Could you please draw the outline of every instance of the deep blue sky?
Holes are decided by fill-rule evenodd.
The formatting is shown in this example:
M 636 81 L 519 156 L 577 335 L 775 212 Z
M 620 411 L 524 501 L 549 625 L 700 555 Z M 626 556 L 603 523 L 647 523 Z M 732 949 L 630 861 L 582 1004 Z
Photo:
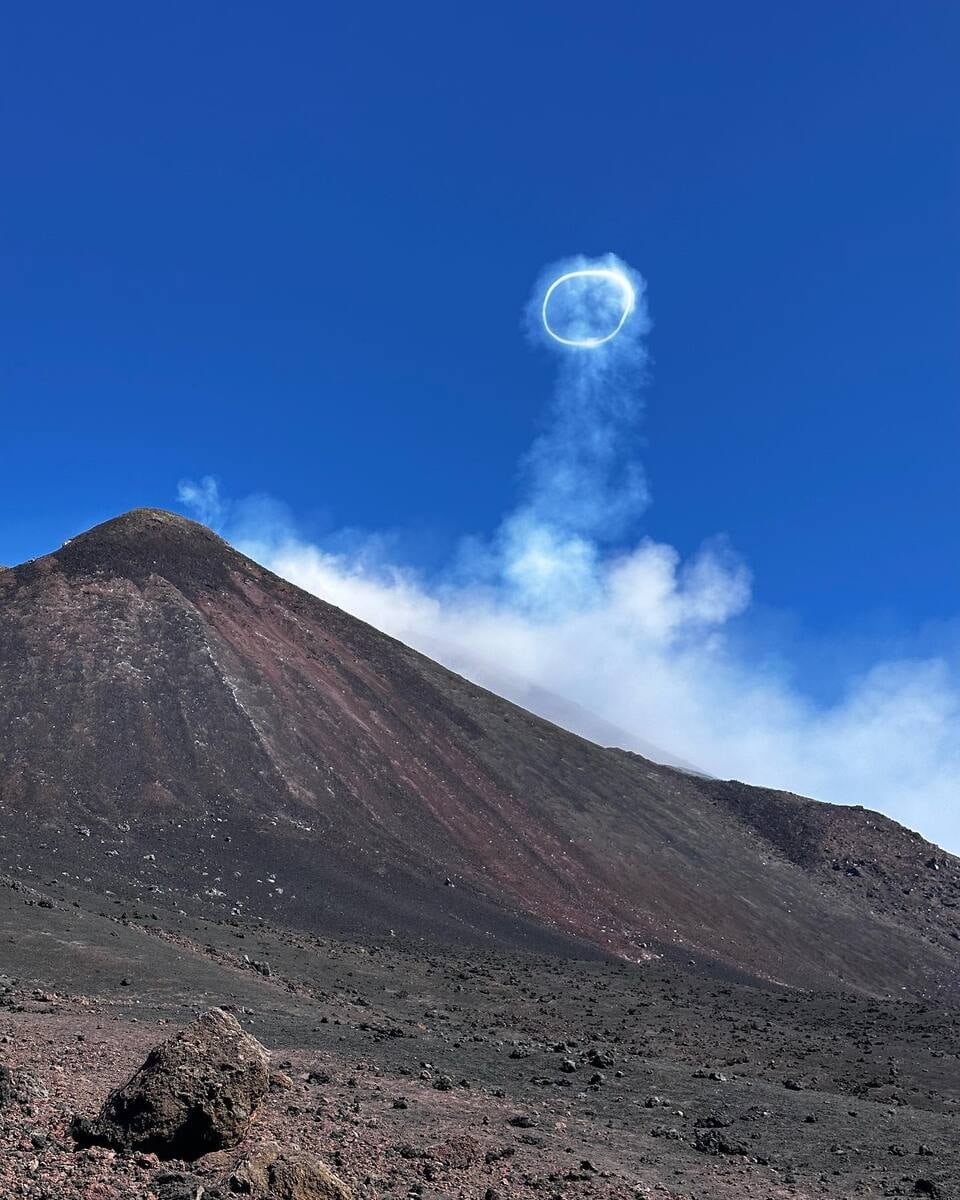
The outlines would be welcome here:
M 229 493 L 272 492 L 308 524 L 406 528 L 427 560 L 461 532 L 488 531 L 516 499 L 516 463 L 536 431 L 551 390 L 552 364 L 522 337 L 520 311 L 543 264 L 569 254 L 615 251 L 648 277 L 654 363 L 642 444 L 655 498 L 641 529 L 686 551 L 722 530 L 754 569 L 760 604 L 791 611 L 814 634 L 834 635 L 873 622 L 910 629 L 957 612 L 958 442 L 960 7 L 944 2 L 753 3 L 409 4 L 36 4 L 7 13 L 0 59 L 0 403 L 2 410 L 0 562 L 15 562 L 50 548 L 81 528 L 138 504 L 173 506 L 179 478 L 214 473 Z

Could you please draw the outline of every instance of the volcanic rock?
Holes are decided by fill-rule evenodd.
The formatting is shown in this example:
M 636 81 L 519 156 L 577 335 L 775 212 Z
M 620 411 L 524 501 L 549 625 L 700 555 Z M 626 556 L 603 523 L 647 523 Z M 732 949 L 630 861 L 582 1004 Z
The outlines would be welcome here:
M 743 1143 L 729 1139 L 716 1128 L 703 1128 L 697 1130 L 695 1134 L 695 1148 L 702 1153 L 714 1155 L 744 1155 L 748 1154 L 748 1149 Z
M 79 1145 L 101 1145 L 120 1150 L 138 1150 L 155 1153 L 159 1158 L 193 1160 L 205 1154 L 236 1145 L 243 1138 L 269 1085 L 269 1057 L 264 1047 L 223 1010 L 213 1007 L 169 1040 L 156 1047 L 129 1081 L 110 1095 L 95 1120 L 75 1119 L 72 1132 Z
M 0 1064 L 0 1109 L 15 1104 L 23 1105 L 28 1104 L 34 1099 L 45 1094 L 44 1090 L 38 1084 L 28 1073 L 18 1070 L 13 1070 L 4 1064 Z
M 240 1162 L 228 1180 L 229 1190 L 255 1200 L 352 1200 L 351 1190 L 315 1156 L 303 1152 L 284 1151 L 275 1143 L 268 1143 Z
M 198 1177 L 187 1172 L 171 1171 L 158 1173 L 153 1180 L 157 1200 L 227 1200 L 226 1193 L 220 1188 L 210 1184 L 209 1180 Z

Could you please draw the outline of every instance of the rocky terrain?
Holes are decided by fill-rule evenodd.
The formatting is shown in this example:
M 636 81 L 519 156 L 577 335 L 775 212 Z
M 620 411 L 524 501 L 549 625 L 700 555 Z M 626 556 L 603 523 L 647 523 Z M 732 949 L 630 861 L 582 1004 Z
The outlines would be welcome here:
M 134 963 L 129 948 L 139 931 L 118 915 L 114 954 L 131 974 L 74 976 L 86 992 L 57 993 L 34 985 L 38 976 L 56 972 L 56 961 L 36 959 L 35 976 L 8 983 L 0 1013 L 0 1055 L 14 1072 L 25 1072 L 25 1104 L 11 1100 L 0 1111 L 0 1194 L 45 1199 L 196 1196 L 196 1185 L 215 1195 L 238 1162 L 272 1143 L 319 1158 L 359 1197 L 661 1197 L 665 1198 L 959 1196 L 960 1156 L 956 1135 L 960 1087 L 960 1013 L 930 1004 L 758 987 L 665 963 L 588 962 L 494 951 L 466 955 L 411 943 L 349 943 L 190 920 L 158 942 L 157 960 Z M 193 1020 L 196 1008 L 176 991 L 204 1005 L 216 998 L 271 1052 L 269 1088 L 243 1141 L 195 1160 L 167 1160 L 136 1148 L 78 1147 L 70 1131 L 75 1115 L 93 1120 L 112 1089 L 126 1082 L 153 1046 Z
M 0 1195 L 45 1200 L 246 1196 L 465 1197 L 856 1197 L 960 1194 L 956 1126 L 960 1096 L 960 861 L 878 814 L 695 775 L 580 739 L 494 696 L 264 570 L 191 521 L 143 509 L 81 535 L 55 553 L 0 573 Z M 219 1040 L 189 1032 L 199 1013 L 222 1008 Z

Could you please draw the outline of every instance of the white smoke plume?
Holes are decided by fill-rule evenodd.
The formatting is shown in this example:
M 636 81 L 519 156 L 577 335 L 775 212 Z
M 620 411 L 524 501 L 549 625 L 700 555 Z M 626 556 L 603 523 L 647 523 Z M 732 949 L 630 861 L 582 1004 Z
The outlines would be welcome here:
M 217 529 L 222 525 L 225 514 L 225 506 L 221 499 L 217 481 L 208 475 L 198 481 L 182 480 L 178 483 L 177 494 L 178 502 L 190 511 L 197 520 L 211 528 Z
M 785 656 L 756 655 L 736 630 L 751 606 L 751 574 L 721 539 L 710 540 L 687 562 L 672 547 L 645 537 L 624 541 L 649 499 L 645 479 L 630 455 L 631 433 L 639 417 L 648 322 L 641 279 L 611 256 L 601 261 L 627 273 L 636 290 L 637 306 L 619 338 L 593 349 L 557 347 L 561 361 L 550 423 L 525 459 L 522 500 L 487 543 L 467 542 L 447 572 L 427 577 L 387 556 L 381 538 L 354 539 L 350 552 L 305 540 L 282 505 L 263 496 L 226 506 L 211 478 L 180 484 L 179 502 L 271 570 L 425 652 L 466 676 L 583 735 L 720 776 L 786 789 L 830 801 L 878 809 L 953 850 L 960 849 L 960 681 L 945 656 L 882 660 L 850 680 L 836 700 L 819 704 L 793 685 Z M 540 337 L 537 299 L 531 307 L 531 332 Z

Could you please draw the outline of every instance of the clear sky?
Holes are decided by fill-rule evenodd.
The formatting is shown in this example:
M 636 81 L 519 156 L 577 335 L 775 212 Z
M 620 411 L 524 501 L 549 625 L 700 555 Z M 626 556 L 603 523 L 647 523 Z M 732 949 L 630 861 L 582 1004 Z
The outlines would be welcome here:
M 519 501 L 518 463 L 544 424 L 555 364 L 523 334 L 522 311 L 543 265 L 573 254 L 616 253 L 646 277 L 652 322 L 645 419 L 624 451 L 643 462 L 653 499 L 626 540 L 651 536 L 689 557 L 708 536 L 723 534 L 754 575 L 751 638 L 785 658 L 810 697 L 825 704 L 884 649 L 951 656 L 957 640 L 960 268 L 960 7 L 944 0 L 825 3 L 486 3 L 250 4 L 43 3 L 8 12 L 0 55 L 0 406 L 0 562 L 16 562 L 51 548 L 80 529 L 136 505 L 176 506 L 178 480 L 214 475 L 230 497 L 267 493 L 287 505 L 304 539 L 322 540 L 339 527 L 393 532 L 405 565 L 435 572 L 465 535 L 489 536 Z

